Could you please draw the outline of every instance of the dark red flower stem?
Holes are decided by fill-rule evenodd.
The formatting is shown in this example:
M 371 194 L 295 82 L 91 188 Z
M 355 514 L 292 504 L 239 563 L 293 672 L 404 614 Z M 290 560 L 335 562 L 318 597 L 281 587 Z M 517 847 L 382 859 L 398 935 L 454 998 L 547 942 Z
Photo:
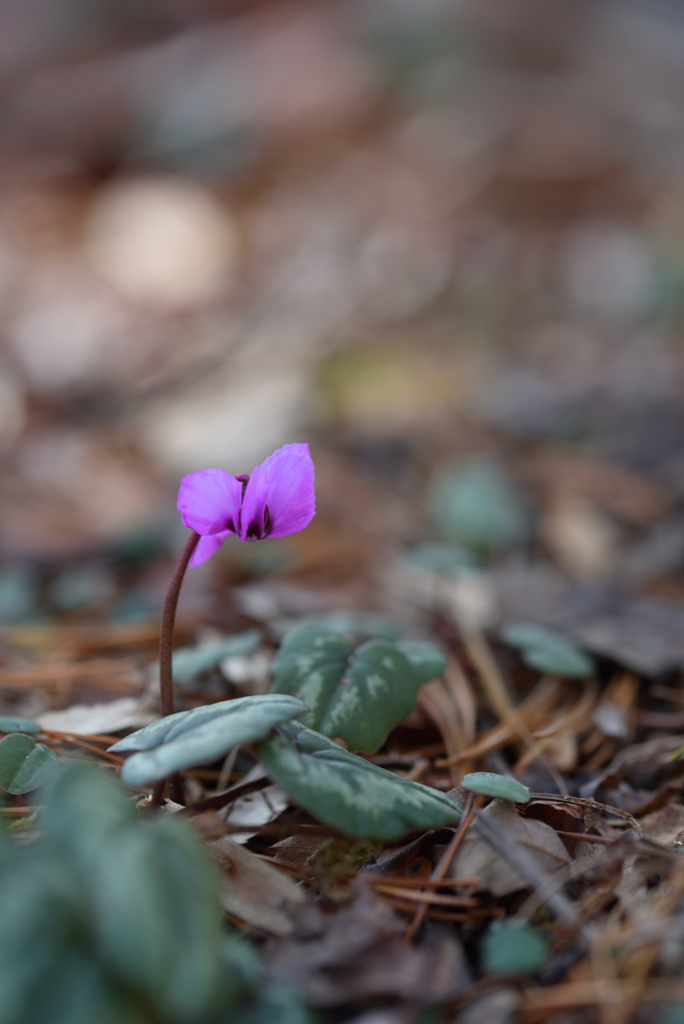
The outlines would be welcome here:
M 174 713 L 174 691 L 172 669 L 172 662 L 174 627 L 179 594 L 188 564 L 201 536 L 193 531 L 182 552 L 167 591 L 164 603 L 161 626 L 159 664 L 160 684 L 161 716 L 164 717 Z M 185 805 L 185 798 L 180 776 L 176 774 L 167 780 L 170 798 L 176 802 Z M 161 800 L 164 785 L 158 783 L 153 793 L 152 802 L 156 806 Z

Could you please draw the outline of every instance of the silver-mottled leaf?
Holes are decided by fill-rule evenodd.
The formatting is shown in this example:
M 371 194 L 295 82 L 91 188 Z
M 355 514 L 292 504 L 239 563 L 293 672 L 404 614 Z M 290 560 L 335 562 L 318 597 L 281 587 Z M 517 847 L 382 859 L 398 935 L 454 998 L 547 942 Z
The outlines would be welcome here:
M 132 786 L 145 786 L 162 778 L 171 773 L 211 762 L 226 755 L 232 747 L 264 738 L 274 726 L 305 713 L 308 709 L 300 699 L 288 695 L 271 694 L 244 697 L 170 716 L 151 725 L 114 745 L 113 750 L 139 750 L 125 762 L 121 773 L 123 781 Z
M 319 727 L 326 710 L 347 665 L 347 660 L 354 650 L 354 644 L 345 636 L 333 630 L 314 626 L 309 626 L 287 636 L 280 647 L 273 666 L 275 681 L 272 692 L 295 694 L 301 697 L 310 709 L 310 714 L 305 721 L 313 727 Z
M 441 650 L 433 644 L 416 641 L 398 641 L 393 645 L 406 656 L 420 678 L 421 682 L 428 682 L 443 675 L 447 666 L 447 661 Z
M 438 649 L 429 644 L 409 643 L 400 644 L 376 639 L 366 642 L 355 650 L 353 643 L 340 633 L 317 627 L 307 627 L 285 638 L 274 665 L 275 680 L 274 691 L 299 695 L 312 710 L 303 723 L 329 736 L 343 738 L 350 749 L 372 752 L 380 746 L 391 729 L 412 711 L 420 684 L 444 672 L 445 661 Z
M 282 786 L 298 804 L 323 821 L 351 835 L 385 840 L 398 837 L 410 828 L 426 829 L 454 823 L 460 819 L 462 807 L 439 791 L 393 774 L 343 749 L 323 735 L 294 722 L 277 728 L 272 736 L 258 745 L 257 752 L 272 779 Z
M 372 752 L 379 748 L 392 727 L 402 721 L 413 709 L 422 680 L 406 656 L 393 645 L 376 639 L 361 645 L 351 658 L 348 673 L 340 679 L 333 692 L 320 722 L 319 729 L 324 735 L 343 738 L 350 749 Z

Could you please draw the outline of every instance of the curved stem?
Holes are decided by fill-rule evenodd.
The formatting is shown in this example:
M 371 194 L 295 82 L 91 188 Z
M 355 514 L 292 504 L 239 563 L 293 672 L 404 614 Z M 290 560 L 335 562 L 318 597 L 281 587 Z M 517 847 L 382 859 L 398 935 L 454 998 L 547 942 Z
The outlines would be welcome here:
M 174 696 L 172 670 L 172 659 L 174 627 L 179 593 L 189 561 L 200 538 L 199 534 L 193 531 L 182 552 L 167 591 L 163 609 L 161 628 L 159 662 L 161 711 L 161 717 L 174 713 Z
M 193 531 L 182 552 L 167 591 L 164 603 L 161 626 L 159 664 L 160 684 L 161 716 L 164 717 L 174 713 L 174 695 L 172 665 L 173 639 L 176 612 L 180 590 L 188 564 L 201 536 Z M 176 774 L 167 779 L 170 798 L 178 803 L 185 804 L 185 798 L 180 775 Z M 153 803 L 158 806 L 162 794 L 158 783 L 153 795 Z

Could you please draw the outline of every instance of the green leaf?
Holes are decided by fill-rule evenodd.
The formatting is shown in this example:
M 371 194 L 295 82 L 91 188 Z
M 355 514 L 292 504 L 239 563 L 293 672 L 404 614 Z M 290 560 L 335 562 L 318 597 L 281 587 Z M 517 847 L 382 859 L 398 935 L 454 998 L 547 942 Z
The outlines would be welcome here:
M 462 547 L 467 551 L 481 558 L 507 549 L 525 540 L 530 532 L 530 517 L 527 503 L 503 469 L 495 462 L 484 459 L 478 459 L 446 471 L 434 481 L 428 493 L 429 508 L 438 529 L 445 540 Z
M 532 623 L 520 623 L 507 625 L 501 632 L 503 639 L 510 645 L 519 649 L 523 659 L 529 666 L 550 674 L 565 678 L 584 678 L 594 673 L 596 669 L 595 663 L 592 658 L 563 636 L 548 628 Z
M 232 635 L 222 640 L 179 648 L 173 652 L 173 676 L 175 681 L 182 683 L 187 682 L 216 666 L 227 657 L 250 654 L 257 649 L 261 641 L 261 632 L 255 628 L 244 632 Z
M 5 733 L 19 732 L 29 734 L 34 734 L 42 731 L 40 724 L 34 721 L 24 718 L 16 716 L 12 716 L 0 715 L 0 732 Z
M 404 719 L 413 709 L 421 679 L 406 656 L 390 644 L 374 640 L 361 645 L 351 657 L 348 673 L 339 680 L 325 709 L 319 728 L 324 735 L 343 738 L 351 750 L 372 752 L 378 749 L 393 726 Z
M 310 709 L 310 714 L 306 719 L 309 724 L 319 727 L 340 680 L 345 671 L 348 659 L 356 647 L 348 638 L 333 630 L 315 626 L 308 626 L 287 636 L 281 645 L 273 665 L 275 680 L 272 692 L 298 695 Z
M 231 1015 L 231 1024 L 291 1024 L 322 1024 L 321 1017 L 303 1004 L 301 996 L 296 990 L 279 986 L 269 986 L 263 990 L 259 998 Z
M 443 676 L 447 666 L 447 660 L 440 649 L 429 643 L 414 641 L 397 641 L 394 645 L 399 651 L 405 655 L 419 676 L 422 683 Z
M 49 845 L 40 840 L 36 844 L 21 849 L 15 842 L 11 854 L 3 856 L 0 892 L 0 1002 L 3 1024 L 20 1024 L 33 1019 L 31 1013 L 37 994 L 49 976 L 56 970 L 65 950 L 82 926 L 83 902 L 76 876 Z
M 135 999 L 117 989 L 102 969 L 87 953 L 67 948 L 55 968 L 46 978 L 42 977 L 35 993 L 35 1007 L 30 1017 L 32 1024 L 113 1024 L 148 1024 L 149 1018 Z
M 409 567 L 427 572 L 450 576 L 457 575 L 464 569 L 474 568 L 477 563 L 470 553 L 452 544 L 432 542 L 427 542 L 405 550 L 402 557 Z
M 321 820 L 349 834 L 365 838 L 390 839 L 399 837 L 409 828 L 427 829 L 459 821 L 462 809 L 459 804 L 435 789 L 404 779 L 344 750 L 324 736 L 297 723 L 290 723 L 276 729 L 273 736 L 258 745 L 257 752 L 272 779 L 284 788 L 295 801 Z
M 473 773 L 465 775 L 460 786 L 475 793 L 519 803 L 527 803 L 530 799 L 530 791 L 516 780 L 494 773 Z
M 482 952 L 483 968 L 486 974 L 499 974 L 509 976 L 523 976 L 535 973 L 544 966 L 548 958 L 548 944 L 544 936 L 538 931 L 526 925 L 511 921 L 500 921 L 491 925 L 482 942 Z
M 28 619 L 35 613 L 39 593 L 38 582 L 38 575 L 35 569 L 24 566 L 18 566 L 4 570 L 0 575 L 0 619 L 4 622 L 17 622 Z
M 443 673 L 446 663 L 441 653 L 432 645 L 412 642 L 392 643 L 379 640 L 368 641 L 356 649 L 348 638 L 334 631 L 317 627 L 307 627 L 285 638 L 274 663 L 274 692 L 297 694 L 312 711 L 302 722 L 328 736 L 340 736 L 351 749 L 372 752 L 380 746 L 391 729 L 412 712 L 420 683 Z
M 135 822 L 113 833 L 101 850 L 92 879 L 92 888 L 97 924 L 95 948 L 108 970 L 119 983 L 144 994 L 163 1010 L 162 1019 L 195 1019 L 211 1000 L 220 982 L 220 942 L 222 914 L 215 875 L 205 852 L 187 824 L 166 816 L 147 823 Z
M 48 784 L 40 814 L 41 829 L 46 840 L 62 849 L 69 862 L 77 865 L 79 871 L 90 872 L 92 864 L 114 830 L 136 820 L 136 813 L 122 786 L 112 775 L 82 763 L 73 763 L 63 767 Z
M 36 743 L 30 736 L 22 733 L 12 733 L 0 741 L 0 789 L 15 795 L 26 793 L 37 788 L 49 779 L 57 769 L 58 763 L 56 755 L 45 745 Z
M 168 716 L 130 735 L 109 748 L 114 751 L 140 750 L 126 761 L 121 772 L 122 780 L 133 787 L 145 786 L 174 772 L 214 761 L 226 755 L 232 747 L 264 738 L 274 726 L 306 712 L 308 707 L 298 698 L 282 694 L 269 694 L 239 698 Z

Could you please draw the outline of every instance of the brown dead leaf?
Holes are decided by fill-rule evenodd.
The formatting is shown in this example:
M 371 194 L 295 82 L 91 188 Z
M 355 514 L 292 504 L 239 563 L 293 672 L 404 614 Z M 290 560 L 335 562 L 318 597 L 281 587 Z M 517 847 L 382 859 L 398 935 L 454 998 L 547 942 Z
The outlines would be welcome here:
M 495 800 L 482 813 L 496 822 L 513 844 L 517 843 L 529 856 L 531 864 L 535 864 L 545 875 L 570 862 L 570 857 L 560 839 L 552 828 L 544 822 L 523 818 L 511 804 L 505 801 Z M 527 883 L 510 864 L 504 861 L 483 838 L 471 830 L 467 835 L 452 865 L 451 872 L 452 877 L 478 877 L 481 881 L 481 888 L 489 890 L 496 896 L 503 896 L 527 887 Z
M 684 807 L 678 804 L 671 804 L 644 816 L 641 820 L 641 825 L 647 837 L 664 845 L 678 847 L 684 845 Z
M 286 907 L 303 902 L 306 898 L 304 892 L 290 877 L 261 860 L 249 850 L 239 845 L 229 835 L 208 841 L 207 847 L 221 869 L 220 884 L 221 900 L 225 910 L 253 926 L 283 937 L 290 935 L 294 925 Z
M 269 980 L 277 984 L 293 985 L 301 989 L 309 1003 L 322 1007 L 354 1003 L 366 999 L 403 1000 L 421 1005 L 450 998 L 469 984 L 468 973 L 458 937 L 451 931 L 435 926 L 426 931 L 424 942 L 418 946 L 409 946 L 403 941 L 404 920 L 367 886 L 357 885 L 355 901 L 332 914 L 325 914 L 319 907 L 309 904 L 294 908 L 293 915 L 297 924 L 295 934 L 288 939 L 272 947 L 268 972 Z

